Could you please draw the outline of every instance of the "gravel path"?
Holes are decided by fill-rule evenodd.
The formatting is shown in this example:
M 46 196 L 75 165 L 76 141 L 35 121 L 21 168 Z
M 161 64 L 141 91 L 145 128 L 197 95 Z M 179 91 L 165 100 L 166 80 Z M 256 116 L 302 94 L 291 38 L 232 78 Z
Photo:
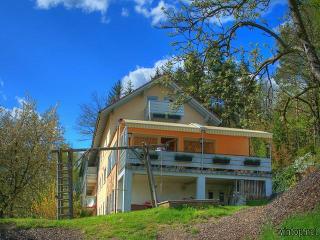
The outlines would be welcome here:
M 293 188 L 284 193 L 279 197 L 269 204 L 265 206 L 255 207 L 242 210 L 236 213 L 231 216 L 223 217 L 217 220 L 213 220 L 193 226 L 193 229 L 197 229 L 198 234 L 192 234 L 184 229 L 167 229 L 159 234 L 158 239 L 168 240 L 175 239 L 193 239 L 228 240 L 253 239 L 257 239 L 262 228 L 265 224 L 270 223 L 277 226 L 286 218 L 295 213 L 301 213 L 313 210 L 320 202 L 320 171 L 312 173 L 305 178 Z
M 3 240 L 80 240 L 84 239 L 84 238 L 81 232 L 77 230 L 64 229 L 58 228 L 45 228 L 23 229 L 18 229 L 13 225 L 0 225 L 0 239 Z

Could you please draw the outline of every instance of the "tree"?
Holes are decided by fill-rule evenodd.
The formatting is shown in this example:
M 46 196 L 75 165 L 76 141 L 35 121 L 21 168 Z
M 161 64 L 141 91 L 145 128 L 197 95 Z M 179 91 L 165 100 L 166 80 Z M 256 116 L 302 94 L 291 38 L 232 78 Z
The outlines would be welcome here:
M 56 108 L 51 108 L 41 114 L 37 112 L 36 103 L 29 99 L 23 102 L 22 108 L 14 111 L 10 111 L 0 107 L 0 195 L 0 216 L 7 215 L 13 215 L 23 209 L 27 212 L 30 209 L 32 200 L 51 182 L 54 177 L 54 172 L 55 162 L 51 154 L 51 150 L 62 143 L 62 130 L 59 124 Z
M 246 127 L 253 126 L 252 121 L 256 120 L 260 114 L 258 114 L 261 108 L 261 99 L 259 94 L 261 90 L 259 83 L 255 80 L 248 77 L 248 70 L 245 62 L 238 64 L 232 59 L 225 59 L 219 49 L 211 48 L 208 52 L 205 58 L 196 52 L 187 53 L 182 57 L 183 65 L 175 69 L 169 63 L 164 71 L 165 73 L 164 82 L 175 81 L 182 91 L 174 92 L 171 97 L 174 101 L 174 105 L 180 105 L 184 102 L 188 101 L 190 96 L 196 99 L 206 107 L 219 116 L 222 121 L 222 125 L 232 127 Z
M 76 128 L 79 133 L 83 138 L 82 140 L 86 140 L 91 139 L 94 133 L 96 123 L 99 112 L 106 107 L 116 102 L 121 99 L 123 92 L 123 88 L 120 80 L 114 84 L 109 92 L 105 95 L 100 96 L 97 92 L 92 93 L 91 97 L 91 101 L 88 103 L 84 103 L 80 105 L 80 114 L 78 118 L 77 117 Z
M 121 99 L 123 93 L 123 89 L 121 80 L 118 80 L 112 87 L 109 93 L 108 94 L 108 98 L 107 100 L 109 105 L 114 103 Z
M 308 146 L 312 146 L 314 150 L 320 143 L 320 84 L 316 81 L 315 76 L 308 65 L 308 60 L 299 53 L 289 56 L 285 56 L 279 61 L 280 65 L 277 70 L 275 77 L 278 86 L 277 107 L 276 111 L 281 112 L 282 118 L 288 132 L 287 134 L 290 144 L 287 146 L 292 149 L 299 149 Z M 310 33 L 308 38 L 313 42 L 316 49 L 320 49 L 320 14 L 319 9 L 314 8 L 311 0 L 308 5 L 303 6 L 301 16 L 304 21 L 308 22 L 305 29 Z M 294 43 L 298 42 L 298 37 L 292 33 L 295 31 L 295 25 L 291 23 L 286 23 L 280 30 L 280 36 L 288 42 Z
M 89 139 L 93 136 L 96 122 L 99 111 L 106 107 L 107 105 L 107 97 L 103 96 L 99 96 L 97 92 L 93 92 L 91 96 L 91 102 L 87 103 L 80 104 L 80 114 L 77 120 L 76 124 L 76 128 L 80 134 L 80 135 L 84 137 L 83 140 Z
M 201 54 L 205 57 L 211 47 L 215 46 L 228 57 L 243 53 L 247 59 L 252 59 L 250 67 L 252 78 L 266 74 L 270 65 L 274 64 L 284 57 L 294 57 L 297 53 L 304 57 L 308 67 L 314 78 L 314 83 L 320 84 L 320 59 L 311 35 L 312 29 L 309 27 L 312 20 L 303 17 L 303 12 L 305 7 L 319 9 L 320 3 L 316 1 L 305 0 L 307 1 L 288 0 L 289 14 L 287 21 L 293 22 L 294 27 L 292 33 L 298 41 L 294 42 L 289 42 L 284 39 L 267 24 L 262 17 L 262 13 L 268 10 L 271 4 L 271 0 L 241 0 L 237 1 L 231 0 L 194 0 L 190 4 L 181 2 L 180 8 L 170 9 L 166 11 L 168 22 L 161 27 L 173 30 L 172 36 L 184 36 L 174 43 L 182 52 L 189 52 L 198 49 Z M 252 47 L 249 52 L 233 43 L 237 38 L 237 34 L 242 28 L 254 29 L 261 31 L 272 38 L 278 43 L 278 47 L 270 51 L 274 53 L 271 57 L 265 58 L 259 53 L 259 47 Z M 234 19 L 231 24 L 224 24 L 224 18 Z
M 125 96 L 129 94 L 134 91 L 134 87 L 131 79 L 130 78 L 127 82 L 125 87 L 124 88 L 124 93 L 123 95 Z

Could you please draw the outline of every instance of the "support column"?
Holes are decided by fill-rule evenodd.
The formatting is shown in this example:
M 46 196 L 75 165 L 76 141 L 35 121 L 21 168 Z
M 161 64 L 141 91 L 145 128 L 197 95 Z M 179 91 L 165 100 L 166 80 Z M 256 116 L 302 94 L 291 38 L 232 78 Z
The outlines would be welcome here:
M 269 197 L 272 195 L 272 179 L 268 179 L 266 180 L 265 181 L 265 186 L 266 196 Z
M 122 189 L 123 193 L 122 194 L 122 212 L 126 212 L 131 210 L 131 202 L 132 186 L 133 174 L 131 170 L 125 169 L 124 171 Z
M 196 186 L 196 199 L 206 199 L 206 180 L 205 176 L 201 176 L 203 175 L 197 177 Z

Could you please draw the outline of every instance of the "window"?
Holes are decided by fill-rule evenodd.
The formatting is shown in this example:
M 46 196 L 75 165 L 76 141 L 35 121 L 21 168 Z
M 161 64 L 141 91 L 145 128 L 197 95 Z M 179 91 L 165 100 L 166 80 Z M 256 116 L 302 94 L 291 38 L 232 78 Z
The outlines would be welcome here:
M 177 139 L 175 138 L 161 138 L 161 144 L 168 144 L 168 145 L 166 150 L 168 151 L 172 151 L 176 152 L 177 150 Z
M 156 96 L 148 96 L 147 99 L 147 101 L 154 100 L 158 100 L 158 97 Z
M 150 136 L 136 136 L 136 134 L 133 138 L 133 145 L 142 145 L 143 143 L 150 144 L 157 144 L 158 142 L 158 138 Z
M 184 140 L 184 152 L 198 153 L 202 153 L 201 146 L 200 140 Z
M 107 171 L 107 175 L 109 175 L 111 171 L 111 153 L 108 158 Z
M 220 192 L 219 195 L 219 200 L 222 204 L 224 201 L 224 192 Z
M 172 102 L 172 100 L 169 96 L 165 96 L 167 97 L 164 97 L 164 101 Z
M 184 140 L 184 151 L 187 152 L 196 153 L 200 153 L 202 152 L 201 139 L 197 140 Z M 211 154 L 215 153 L 214 141 L 205 141 L 204 144 L 203 149 L 204 153 L 209 154 Z
M 208 199 L 213 199 L 213 192 L 208 192 Z

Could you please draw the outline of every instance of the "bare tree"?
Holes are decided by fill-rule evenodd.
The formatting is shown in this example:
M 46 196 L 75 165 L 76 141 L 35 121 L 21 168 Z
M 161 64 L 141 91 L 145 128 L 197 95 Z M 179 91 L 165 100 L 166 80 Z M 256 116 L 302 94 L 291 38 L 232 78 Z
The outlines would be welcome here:
M 77 120 L 76 125 L 76 129 L 80 134 L 83 138 L 80 140 L 87 140 L 91 139 L 94 133 L 97 119 L 99 112 L 106 107 L 116 102 L 121 99 L 123 92 L 122 82 L 117 80 L 112 87 L 106 95 L 100 95 L 96 92 L 92 93 L 90 102 L 86 103 L 80 104 L 80 114 Z
M 106 107 L 107 105 L 107 100 L 106 96 L 99 96 L 97 92 L 93 92 L 91 96 L 91 101 L 90 103 L 86 103 L 80 104 L 80 114 L 78 118 L 77 119 L 76 128 L 78 131 L 84 138 L 83 140 L 91 139 L 94 133 L 94 130 L 97 118 L 99 111 Z

